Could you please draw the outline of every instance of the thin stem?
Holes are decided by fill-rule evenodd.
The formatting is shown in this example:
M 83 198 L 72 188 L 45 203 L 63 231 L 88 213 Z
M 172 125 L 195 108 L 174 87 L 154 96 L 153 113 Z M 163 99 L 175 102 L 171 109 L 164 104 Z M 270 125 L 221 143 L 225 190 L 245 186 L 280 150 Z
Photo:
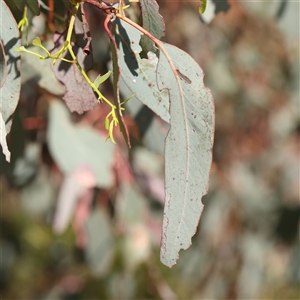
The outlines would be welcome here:
M 76 57 L 74 53 L 71 45 L 69 44 L 67 48 L 71 56 L 80 72 L 87 82 L 97 94 L 98 95 L 100 100 L 104 100 L 112 109 L 116 109 L 116 107 L 104 96 L 89 78 L 86 73 L 82 67 L 78 62 Z
M 70 21 L 67 34 L 66 41 L 71 42 L 71 37 L 73 30 L 75 22 L 77 12 L 79 8 L 80 4 L 81 3 L 77 3 L 74 7 L 73 10 L 70 20 Z

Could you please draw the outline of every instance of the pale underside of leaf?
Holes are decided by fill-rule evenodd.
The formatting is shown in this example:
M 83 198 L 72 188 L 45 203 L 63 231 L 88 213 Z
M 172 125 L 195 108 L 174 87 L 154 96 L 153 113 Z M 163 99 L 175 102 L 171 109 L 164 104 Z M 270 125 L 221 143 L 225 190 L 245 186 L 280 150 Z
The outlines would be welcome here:
M 124 90 L 129 90 L 131 94 L 124 95 L 125 98 L 132 96 L 150 108 L 155 113 L 165 121 L 169 122 L 170 117 L 169 110 L 169 99 L 167 90 L 160 91 L 157 86 L 156 79 L 156 71 L 158 60 L 157 56 L 149 51 L 147 59 L 141 58 L 139 54 L 141 53 L 142 49 L 139 43 L 142 33 L 136 29 L 121 20 L 116 20 L 116 35 L 115 37 L 118 48 L 119 64 L 121 72 L 120 81 L 120 90 L 122 94 Z
M 20 68 L 20 54 L 13 49 L 16 47 L 20 47 L 19 32 L 15 19 L 4 1 L 0 0 L 0 7 L 1 23 L 6 26 L 0 26 L 0 39 L 2 44 L 1 51 L 3 58 L 1 58 L 3 71 L 0 73 L 5 75 L 5 79 L 3 78 L 0 79 L 0 103 L 1 125 L 1 130 L 0 132 L 2 149 L 8 161 L 9 161 L 9 152 L 6 143 L 6 136 L 10 131 L 12 120 L 12 116 L 15 110 L 19 100 L 21 83 Z
M 212 95 L 203 83 L 203 72 L 194 60 L 183 51 L 171 45 L 161 43 L 168 56 L 161 51 L 157 72 L 157 80 L 160 89 L 168 89 L 170 100 L 170 127 L 165 143 L 165 184 L 166 188 L 161 251 L 161 262 L 170 267 L 173 266 L 178 258 L 179 249 L 187 249 L 191 244 L 191 238 L 195 234 L 203 208 L 201 199 L 207 192 L 211 164 L 214 129 L 214 107 Z

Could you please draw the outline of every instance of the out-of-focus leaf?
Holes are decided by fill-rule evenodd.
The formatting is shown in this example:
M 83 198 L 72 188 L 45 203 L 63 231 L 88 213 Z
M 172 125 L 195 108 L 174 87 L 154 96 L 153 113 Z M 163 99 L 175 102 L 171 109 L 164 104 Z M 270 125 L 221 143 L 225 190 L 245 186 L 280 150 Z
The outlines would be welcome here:
M 136 186 L 127 185 L 123 183 L 119 190 L 116 202 L 116 214 L 117 222 L 123 225 L 130 224 L 139 223 L 143 222 L 147 209 L 147 200 L 141 193 Z
M 52 211 L 55 200 L 57 195 L 56 195 L 53 182 L 49 178 L 49 170 L 44 166 L 40 167 L 38 175 L 28 184 L 21 190 L 20 197 L 22 207 L 29 215 L 36 216 L 40 216 L 44 217 L 48 215 Z M 26 169 L 22 170 L 25 174 Z M 28 168 L 27 166 L 24 167 Z
M 207 3 L 207 0 L 200 0 L 200 4 L 199 13 L 202 14 L 205 12 Z
M 42 88 L 46 90 L 50 93 L 56 96 L 60 96 L 64 94 L 65 88 L 56 78 L 51 67 L 51 64 L 49 60 L 42 60 L 25 53 L 22 56 L 22 63 L 21 67 L 22 75 L 22 81 L 24 84 L 27 80 L 31 80 L 33 78 L 38 78 L 38 85 Z M 39 47 L 34 47 L 34 51 L 35 52 L 41 55 L 45 55 L 45 52 Z M 44 44 L 47 49 L 48 43 Z M 27 48 L 27 49 L 31 50 L 33 47 Z
M 213 98 L 210 92 L 203 84 L 203 72 L 194 60 L 185 52 L 169 44 L 161 43 L 166 53 L 161 52 L 157 71 L 158 75 L 157 80 L 160 89 L 168 89 L 170 98 L 170 123 L 171 127 L 165 142 L 165 182 L 166 190 L 161 249 L 161 261 L 169 267 L 173 266 L 178 258 L 179 249 L 187 249 L 191 243 L 191 237 L 195 234 L 203 207 L 201 199 L 207 192 L 211 164 L 214 129 L 214 109 Z
M 84 165 L 80 165 L 77 167 L 65 177 L 60 190 L 58 198 L 58 203 L 53 223 L 53 228 L 56 233 L 62 233 L 67 227 L 72 216 L 77 202 L 82 194 L 87 190 L 95 186 L 95 178 L 93 172 L 90 167 Z
M 201 20 L 205 23 L 210 23 L 218 13 L 225 12 L 229 11 L 230 5 L 227 0 L 221 0 L 223 1 L 215 0 L 208 1 L 206 0 L 200 0 L 201 5 L 199 9 L 200 17 Z M 201 11 L 204 9 L 206 11 Z
M 64 84 L 66 88 L 66 92 L 63 98 L 71 112 L 76 112 L 80 114 L 86 111 L 93 109 L 98 103 L 97 99 L 92 89 L 82 75 L 78 69 L 75 63 L 69 63 L 61 60 L 57 60 L 53 68 L 56 78 Z M 61 48 L 65 41 L 65 37 L 59 34 L 55 34 L 54 39 L 55 47 L 50 51 L 53 53 L 57 51 Z M 81 48 L 74 47 L 73 49 L 76 54 L 77 52 L 77 59 L 80 65 L 83 67 L 85 58 L 86 56 Z M 70 54 L 66 54 L 64 58 L 71 60 Z
M 114 255 L 114 243 L 112 229 L 112 225 L 109 220 L 107 214 L 103 208 L 99 208 L 93 212 L 87 222 L 86 227 L 87 232 L 88 236 L 88 241 L 86 251 L 87 260 L 92 270 L 98 275 L 102 275 L 106 273 L 110 270 L 110 266 Z
M 3 45 L 2 42 L 2 40 L 0 40 L 0 89 L 1 89 L 5 82 L 7 76 L 8 70 L 7 65 L 6 58 Z
M 148 59 L 141 59 L 139 54 L 142 50 L 139 44 L 140 39 L 142 34 L 137 30 L 131 26 L 120 20 L 116 20 L 115 22 L 117 26 L 116 42 L 118 46 L 120 60 L 119 63 L 121 70 L 120 86 L 122 94 L 122 85 L 127 87 L 126 91 L 130 91 L 132 95 L 124 95 L 127 97 L 134 95 L 133 99 L 136 98 L 148 107 L 165 121 L 169 122 L 170 117 L 169 112 L 169 100 L 167 90 L 159 91 L 156 84 L 156 71 L 158 59 L 154 53 L 148 51 Z
M 13 16 L 6 4 L 3 0 L 0 0 L 0 7 L 1 23 L 6 25 L 1 27 L 0 38 L 3 46 L 2 50 L 3 58 L 1 61 L 6 61 L 7 73 L 5 84 L 3 84 L 4 80 L 0 79 L 0 83 L 4 85 L 0 87 L 0 98 L 1 96 L 0 106 L 1 118 L 0 116 L 1 126 L 1 130 L 0 134 L 2 147 L 7 160 L 9 161 L 9 151 L 8 151 L 5 139 L 10 130 L 12 122 L 12 115 L 17 105 L 19 99 L 21 82 L 20 71 L 20 55 L 14 49 L 14 47 L 20 47 L 19 32 L 17 25 Z
M 116 209 L 116 217 L 120 226 L 124 227 L 126 231 L 122 254 L 123 255 L 125 264 L 127 268 L 132 270 L 149 257 L 150 247 L 150 240 L 149 233 L 146 228 L 147 205 L 147 200 L 139 190 L 136 185 L 130 185 L 122 184 L 117 198 Z M 131 254 L 135 252 L 135 256 Z
M 75 125 L 71 122 L 68 111 L 62 103 L 56 100 L 50 102 L 49 119 L 49 123 L 47 137 L 50 151 L 54 159 L 62 171 L 66 174 L 71 172 L 81 165 L 85 165 L 91 168 L 96 178 L 96 185 L 103 188 L 111 186 L 113 182 L 113 174 L 112 169 L 114 152 L 115 148 L 113 144 L 109 142 L 105 142 L 106 137 L 90 127 Z
M 159 39 L 165 34 L 165 24 L 163 18 L 159 13 L 159 7 L 156 1 L 157 0 L 140 0 L 141 12 L 142 12 L 143 28 L 144 28 L 155 37 Z M 149 38 L 144 35 L 143 35 L 140 43 L 143 49 L 146 53 L 149 51 L 156 52 L 156 48 L 154 47 L 154 43 Z
M 40 13 L 40 5 L 38 0 L 13 0 L 16 5 L 19 9 L 19 10 L 23 10 L 25 5 L 27 4 L 30 9 L 32 10 L 35 15 L 39 15 Z

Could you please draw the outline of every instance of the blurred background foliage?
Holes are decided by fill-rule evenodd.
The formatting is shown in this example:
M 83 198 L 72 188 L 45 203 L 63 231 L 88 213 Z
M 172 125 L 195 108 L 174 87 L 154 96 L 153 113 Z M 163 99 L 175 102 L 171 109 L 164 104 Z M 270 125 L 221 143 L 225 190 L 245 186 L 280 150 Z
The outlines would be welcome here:
M 130 129 L 133 147 L 129 151 L 120 136 L 116 135 L 117 147 L 106 141 L 102 123 L 107 113 L 103 104 L 83 115 L 70 114 L 61 100 L 64 89 L 54 78 L 47 63 L 22 55 L 22 85 L 21 96 L 9 138 L 13 161 L 8 165 L 1 156 L 1 262 L 0 266 L 2 299 L 286 299 L 299 299 L 299 146 L 300 130 L 299 105 L 299 2 L 285 1 L 231 1 L 229 10 L 216 16 L 210 24 L 201 23 L 198 13 L 199 2 L 159 0 L 160 10 L 166 21 L 166 41 L 179 47 L 191 54 L 204 70 L 206 84 L 213 92 L 216 109 L 216 123 L 214 153 L 209 192 L 203 199 L 205 208 L 191 248 L 181 254 L 177 265 L 170 270 L 159 262 L 159 248 L 164 196 L 164 182 L 163 140 L 168 128 L 145 107 L 128 101 L 126 121 Z M 89 8 L 87 14 L 93 40 L 94 66 L 90 73 L 91 77 L 105 72 L 110 58 L 108 40 L 102 28 L 103 16 L 97 9 Z M 42 9 L 42 15 L 30 18 L 29 41 L 38 34 L 50 45 L 52 34 L 47 28 L 47 11 Z M 111 85 L 107 82 L 102 91 L 112 99 Z M 58 16 L 63 16 L 61 4 L 55 1 L 55 9 Z M 55 17 L 54 28 L 63 29 L 63 23 Z M 12 8 L 18 21 L 21 16 Z

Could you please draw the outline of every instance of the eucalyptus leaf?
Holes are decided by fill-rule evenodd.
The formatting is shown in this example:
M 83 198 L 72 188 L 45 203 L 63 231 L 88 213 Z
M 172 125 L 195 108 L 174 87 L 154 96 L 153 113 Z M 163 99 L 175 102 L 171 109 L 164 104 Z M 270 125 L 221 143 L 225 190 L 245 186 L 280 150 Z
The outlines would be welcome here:
M 0 89 L 3 86 L 6 80 L 7 75 L 8 71 L 7 62 L 6 63 L 6 58 L 3 45 L 1 39 L 0 40 Z
M 132 96 L 147 106 L 160 117 L 168 123 L 170 118 L 169 111 L 169 102 L 168 93 L 166 90 L 160 91 L 156 84 L 156 71 L 158 60 L 157 56 L 151 52 L 148 53 L 148 59 L 141 58 L 139 54 L 143 51 L 139 44 L 142 34 L 141 32 L 121 20 L 116 19 L 115 23 L 117 28 L 115 39 L 118 47 L 119 62 L 119 66 L 121 70 L 120 79 L 120 90 L 125 98 Z M 128 89 L 131 94 L 124 94 L 124 89 L 127 93 Z
M 10 10 L 7 6 L 5 2 L 2 0 L 0 2 L 0 8 L 1 22 L 6 25 L 0 28 L 0 39 L 2 42 L 1 50 L 3 58 L 1 58 L 1 69 L 3 69 L 0 74 L 6 74 L 4 79 L 0 79 L 1 86 L 0 87 L 0 96 L 1 128 L 0 132 L 1 138 L 1 144 L 5 153 L 6 159 L 8 162 L 10 156 L 7 147 L 5 139 L 10 130 L 12 122 L 12 116 L 17 106 L 20 95 L 21 80 L 20 73 L 20 54 L 13 50 L 16 47 L 20 47 L 19 32 L 16 22 Z
M 96 178 L 96 186 L 105 188 L 110 187 L 113 183 L 114 176 L 112 168 L 113 166 L 114 152 L 115 148 L 113 144 L 109 142 L 105 142 L 106 137 L 95 130 L 87 126 L 82 126 L 73 124 L 70 119 L 70 115 L 66 107 L 59 100 L 52 100 L 50 104 L 49 117 L 49 123 L 47 137 L 50 153 L 58 165 L 62 172 L 67 174 L 71 172 L 80 165 L 85 165 L 91 168 Z
M 207 192 L 211 164 L 214 129 L 214 107 L 212 94 L 203 84 L 203 72 L 198 65 L 188 54 L 176 47 L 165 43 L 161 43 L 161 49 L 157 72 L 157 81 L 160 89 L 168 89 L 170 98 L 170 127 L 165 143 L 165 185 L 166 189 L 161 250 L 161 261 L 169 267 L 173 266 L 178 258 L 179 249 L 187 249 L 191 244 L 191 237 L 195 234 L 203 208 L 201 199 Z
M 86 232 L 88 236 L 88 241 L 87 246 L 85 250 L 86 258 L 89 265 L 95 274 L 99 275 L 103 275 L 108 273 L 111 267 L 112 262 L 115 254 L 114 243 L 114 238 L 113 234 L 112 225 L 109 218 L 107 212 L 103 208 L 99 207 L 91 213 L 87 221 L 86 226 Z
M 131 147 L 130 143 L 129 134 L 128 130 L 123 118 L 120 96 L 119 88 L 120 70 L 120 61 L 118 57 L 118 50 L 116 42 L 113 37 L 108 27 L 106 27 L 106 30 L 110 39 L 111 45 L 112 60 L 113 72 L 113 83 L 114 99 L 114 103 L 116 107 L 117 118 L 118 120 L 120 129 L 126 142 L 129 148 L 130 147 Z M 113 137 L 113 133 L 111 128 L 110 136 L 113 142 L 114 142 Z M 110 125 L 112 129 L 113 121 Z
M 162 38 L 165 34 L 165 24 L 163 18 L 159 13 L 159 7 L 156 1 L 157 0 L 141 0 L 138 2 L 140 2 L 143 24 L 143 28 L 145 29 L 151 34 L 158 39 Z M 155 52 L 156 50 L 153 41 L 144 35 L 143 35 L 140 43 L 143 49 L 146 53 L 149 51 Z
M 25 5 L 29 5 L 27 6 L 32 10 L 35 15 L 39 15 L 40 13 L 40 7 L 39 0 L 13 0 L 14 4 L 15 3 L 19 10 L 23 10 Z

